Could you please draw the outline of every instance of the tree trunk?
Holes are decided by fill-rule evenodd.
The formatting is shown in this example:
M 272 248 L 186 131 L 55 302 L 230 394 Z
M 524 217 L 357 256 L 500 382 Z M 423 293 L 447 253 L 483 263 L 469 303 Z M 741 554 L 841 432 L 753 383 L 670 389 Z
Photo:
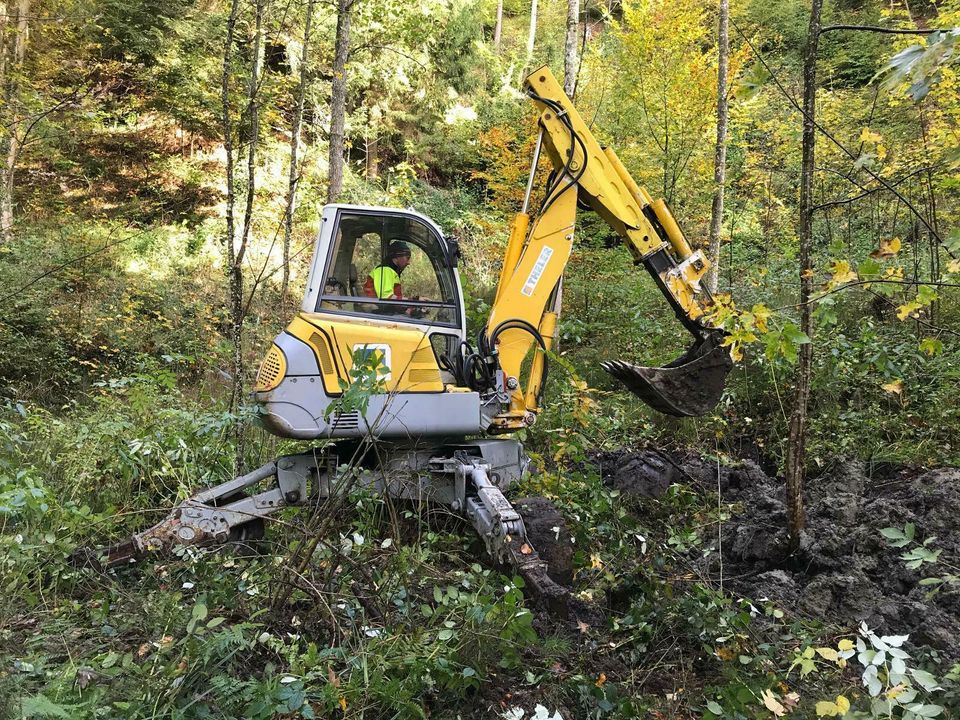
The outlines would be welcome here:
M 494 31 L 493 42 L 496 52 L 499 53 L 501 45 L 502 26 L 503 14 L 503 0 L 498 0 L 496 15 L 496 19 Z
M 716 136 L 714 179 L 714 194 L 712 207 L 708 255 L 711 266 L 708 272 L 707 283 L 708 290 L 712 293 L 716 293 L 718 285 L 720 253 L 720 244 L 724 205 L 726 165 L 728 111 L 728 89 L 729 41 L 728 27 L 729 23 L 729 0 L 720 0 L 718 43 L 717 123 Z
M 233 363 L 233 377 L 231 385 L 230 410 L 235 409 L 238 392 L 238 385 L 242 363 L 242 357 L 237 350 L 242 339 L 242 325 L 238 326 L 235 320 L 237 306 L 242 307 L 242 268 L 237 262 L 235 240 L 235 204 L 236 200 L 233 134 L 230 105 L 230 87 L 231 65 L 235 30 L 239 8 L 239 0 L 232 0 L 228 18 L 224 52 L 222 80 L 222 121 L 226 162 L 226 184 L 227 188 L 226 209 L 226 231 L 224 243 L 226 248 L 227 262 L 229 306 L 231 311 L 231 339 L 234 348 Z M 240 429 L 237 423 L 236 435 L 238 440 L 238 449 L 234 459 L 234 471 L 239 473 L 240 465 L 239 435 Z
M 379 177 L 379 143 L 377 137 L 366 140 L 366 178 L 373 181 Z
M 3 119 L 7 133 L 4 145 L 4 162 L 2 184 L 0 195 L 0 243 L 9 242 L 12 237 L 14 214 L 13 194 L 15 185 L 15 171 L 21 148 L 22 138 L 18 135 L 20 119 L 19 98 L 19 76 L 25 56 L 29 32 L 28 18 L 30 11 L 30 0 L 17 0 L 16 9 L 9 21 L 13 26 L 12 51 L 8 52 L 7 30 L 5 21 L 1 38 L 3 48 L 3 74 L 5 81 L 4 95 L 7 112 Z
M 529 28 L 526 51 L 528 61 L 532 57 L 535 45 L 538 8 L 538 0 L 532 0 L 530 15 L 530 21 Z
M 329 139 L 329 180 L 327 198 L 327 202 L 336 202 L 342 190 L 344 157 L 344 141 L 346 105 L 347 67 L 349 56 L 350 26 L 350 13 L 354 0 L 338 0 L 338 9 L 330 109 L 331 119 Z
M 567 0 L 567 17 L 564 62 L 564 89 L 567 95 L 572 98 L 575 90 L 578 65 L 577 58 L 577 49 L 579 18 L 579 0 Z
M 290 159 L 286 210 L 284 219 L 283 260 L 281 291 L 281 302 L 286 303 L 288 292 L 290 273 L 290 249 L 294 216 L 296 208 L 296 193 L 300 176 L 299 151 L 303 115 L 308 74 L 308 65 L 315 0 L 309 0 L 307 5 L 304 32 L 303 50 L 300 62 L 300 74 L 291 132 Z
M 813 285 L 813 265 L 812 258 L 813 232 L 812 221 L 814 208 L 813 195 L 813 180 L 815 169 L 815 136 L 816 64 L 818 49 L 822 0 L 812 0 L 812 4 L 807 44 L 804 60 L 803 121 L 800 201 L 799 248 L 800 278 L 800 330 L 812 339 L 812 313 L 811 300 Z M 813 353 L 812 343 L 808 342 L 800 346 L 798 363 L 796 371 L 794 400 L 789 423 L 785 470 L 789 543 L 792 550 L 799 548 L 801 532 L 805 524 L 803 493 L 805 470 L 805 448 Z

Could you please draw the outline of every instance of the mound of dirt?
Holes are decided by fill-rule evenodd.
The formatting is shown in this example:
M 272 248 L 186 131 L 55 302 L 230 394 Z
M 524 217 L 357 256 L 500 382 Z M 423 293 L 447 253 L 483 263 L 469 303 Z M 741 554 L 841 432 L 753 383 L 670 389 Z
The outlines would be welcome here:
M 921 579 L 952 572 L 942 564 L 927 564 L 911 571 L 900 556 L 914 546 L 895 548 L 879 533 L 884 528 L 914 523 L 919 544 L 934 537 L 928 549 L 941 551 L 940 558 L 945 564 L 955 564 L 960 557 L 960 468 L 925 469 L 867 465 L 856 461 L 844 462 L 808 480 L 805 494 L 807 523 L 799 551 L 787 553 L 784 482 L 765 473 L 756 462 L 745 460 L 736 466 L 721 468 L 719 485 L 724 503 L 734 503 L 734 513 L 721 532 L 726 585 L 754 600 L 767 598 L 786 610 L 830 623 L 852 626 L 864 620 L 872 629 L 895 634 L 909 633 L 914 644 L 934 647 L 954 659 L 960 658 L 960 591 L 946 589 L 931 596 L 931 586 L 919 585 Z M 717 490 L 717 467 L 715 462 L 696 457 L 678 458 L 654 451 L 633 452 L 600 458 L 605 482 L 637 498 L 657 497 L 673 482 L 693 483 L 706 491 Z M 697 560 L 714 578 L 718 571 L 715 556 Z

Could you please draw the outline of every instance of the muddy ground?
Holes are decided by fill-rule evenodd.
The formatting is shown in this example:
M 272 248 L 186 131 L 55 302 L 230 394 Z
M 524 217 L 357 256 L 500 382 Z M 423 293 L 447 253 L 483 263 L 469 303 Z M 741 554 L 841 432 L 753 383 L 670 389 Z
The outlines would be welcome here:
M 955 573 L 960 556 L 960 468 L 923 469 L 853 461 L 837 464 L 808 479 L 805 496 L 807 524 L 799 551 L 787 553 L 784 483 L 751 460 L 742 460 L 733 467 L 721 467 L 719 485 L 723 503 L 732 505 L 732 515 L 721 531 L 725 587 L 756 602 L 767 598 L 787 612 L 852 629 L 862 621 L 887 634 L 910 634 L 912 643 L 932 647 L 953 661 L 960 658 L 960 589 L 956 586 L 931 595 L 931 586 L 919 585 L 922 578 Z M 606 483 L 639 500 L 638 513 L 656 503 L 673 483 L 683 483 L 706 492 L 717 492 L 717 462 L 693 456 L 673 456 L 654 451 L 608 453 L 596 458 Z M 939 562 L 911 571 L 900 556 L 915 545 L 895 549 L 879 532 L 886 527 L 903 528 L 906 523 L 914 523 L 918 542 L 931 540 L 929 550 L 940 550 Z M 696 552 L 690 558 L 712 577 L 719 577 L 719 555 Z

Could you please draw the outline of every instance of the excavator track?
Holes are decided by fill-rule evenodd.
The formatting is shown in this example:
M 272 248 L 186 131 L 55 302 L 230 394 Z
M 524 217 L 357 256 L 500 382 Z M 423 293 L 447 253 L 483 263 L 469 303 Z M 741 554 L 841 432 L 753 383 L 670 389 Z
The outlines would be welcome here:
M 234 480 L 201 491 L 174 507 L 164 520 L 120 543 L 95 550 L 80 550 L 73 555 L 73 564 L 106 570 L 122 567 L 158 553 L 167 553 L 179 546 L 212 547 L 262 538 L 264 520 L 271 514 L 283 508 L 311 503 L 337 490 L 336 478 L 341 477 L 334 457 L 322 453 L 308 452 L 300 455 L 282 457 Z M 539 555 L 528 536 L 522 516 L 503 494 L 500 486 L 503 468 L 494 473 L 483 458 L 471 457 L 458 450 L 452 457 L 432 458 L 421 464 L 421 470 L 432 475 L 431 482 L 458 490 L 443 503 L 474 525 L 493 560 L 511 566 L 524 581 L 529 595 L 556 616 L 567 617 L 570 595 L 569 589 L 557 582 L 554 568 Z M 410 477 L 397 478 L 385 473 L 366 475 L 366 484 L 371 488 L 399 497 L 417 497 L 397 491 Z M 403 452 L 399 459 L 403 463 L 425 455 Z M 273 478 L 273 486 L 255 493 L 256 485 Z M 561 523 L 562 518 L 554 507 L 554 512 L 552 524 Z M 510 439 L 491 443 L 520 445 Z M 526 461 L 521 452 L 516 454 L 523 466 Z M 518 477 L 522 470 L 515 468 Z

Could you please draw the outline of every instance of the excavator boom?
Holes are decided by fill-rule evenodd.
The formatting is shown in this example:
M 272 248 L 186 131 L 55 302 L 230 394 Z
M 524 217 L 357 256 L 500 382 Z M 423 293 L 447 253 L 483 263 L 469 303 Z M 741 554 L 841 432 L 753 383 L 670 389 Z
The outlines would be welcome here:
M 505 432 L 529 423 L 539 410 L 544 363 L 538 352 L 523 389 L 516 382 L 521 366 L 534 341 L 548 351 L 555 339 L 562 289 L 562 276 L 572 249 L 577 204 L 587 204 L 622 238 L 637 264 L 645 267 L 682 323 L 695 338 L 693 346 L 679 358 L 663 368 L 649 368 L 622 361 L 604 362 L 603 367 L 651 406 L 663 413 L 679 416 L 700 415 L 710 411 L 720 398 L 732 361 L 721 343 L 723 332 L 704 323 L 713 299 L 700 282 L 711 265 L 701 250 L 693 250 L 662 198 L 655 200 L 634 180 L 611 148 L 602 148 L 549 69 L 544 66 L 527 76 L 524 89 L 541 110 L 538 139 L 524 206 L 514 220 L 495 301 L 487 327 L 489 345 L 498 347 L 500 365 L 512 388 L 510 411 L 498 417 L 499 428 Z M 554 167 L 539 210 L 531 216 L 528 209 L 532 181 L 542 151 Z

